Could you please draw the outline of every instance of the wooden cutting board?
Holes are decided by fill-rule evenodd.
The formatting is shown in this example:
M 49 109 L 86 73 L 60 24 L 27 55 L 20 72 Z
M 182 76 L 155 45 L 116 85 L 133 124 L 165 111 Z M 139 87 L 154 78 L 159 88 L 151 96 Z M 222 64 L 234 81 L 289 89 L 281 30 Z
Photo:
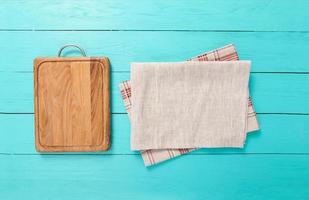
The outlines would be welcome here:
M 37 151 L 46 152 L 87 151 L 100 151 L 107 150 L 110 145 L 110 70 L 108 58 L 92 58 L 88 57 L 70 58 L 57 57 L 55 58 L 35 58 L 34 65 L 35 107 L 35 131 L 36 147 Z

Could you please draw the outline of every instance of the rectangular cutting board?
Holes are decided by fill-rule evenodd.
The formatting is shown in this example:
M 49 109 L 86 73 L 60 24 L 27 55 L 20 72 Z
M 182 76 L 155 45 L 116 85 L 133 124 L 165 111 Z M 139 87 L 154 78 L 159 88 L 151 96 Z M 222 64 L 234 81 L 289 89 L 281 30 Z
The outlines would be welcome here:
M 36 149 L 41 152 L 94 151 L 103 151 L 108 149 L 110 145 L 110 69 L 108 57 L 96 58 L 89 57 L 69 58 L 58 57 L 56 58 L 36 58 L 34 62 L 35 117 L 35 137 Z

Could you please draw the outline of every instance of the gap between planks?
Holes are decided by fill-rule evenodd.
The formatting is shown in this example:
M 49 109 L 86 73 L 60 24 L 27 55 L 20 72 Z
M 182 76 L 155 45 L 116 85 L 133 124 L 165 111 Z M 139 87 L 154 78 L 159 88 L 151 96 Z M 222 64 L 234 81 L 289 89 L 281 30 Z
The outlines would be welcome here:
M 265 113 L 267 112 L 261 113 L 258 112 L 255 114 L 260 115 L 309 115 L 309 113 L 281 113 L 277 112 L 273 113 L 274 112 Z M 0 115 L 34 115 L 34 112 L 0 112 Z M 122 112 L 113 112 L 110 114 L 119 115 L 125 115 L 128 113 Z
M 229 30 L 217 29 L 210 30 L 204 29 L 199 30 L 181 29 L 176 30 L 170 29 L 0 29 L 0 32 L 233 32 L 254 33 L 309 33 L 309 31 L 291 30 L 287 31 L 267 30 L 239 30 L 233 29 Z
M 0 156 L 59 156 L 63 155 L 68 156 L 66 155 L 81 156 L 129 156 L 133 156 L 140 155 L 140 153 L 123 153 L 125 154 L 117 153 L 114 154 L 110 153 L 86 153 L 88 152 L 82 153 L 75 153 L 71 152 L 67 153 L 21 153 L 4 153 L 0 152 Z M 285 155 L 283 156 L 290 155 L 294 156 L 296 155 L 305 156 L 309 156 L 309 153 L 193 153 L 195 154 L 190 153 L 188 154 L 184 154 L 181 156 L 236 156 L 243 155 L 241 156 L 250 155 Z
M 297 72 L 293 71 L 252 71 L 254 72 L 250 72 L 250 74 L 287 74 L 296 75 L 301 74 L 299 75 L 309 74 L 309 71 L 301 71 Z M 0 73 L 33 73 L 33 71 L 10 71 L 0 70 Z M 111 71 L 111 73 L 130 73 L 130 71 Z

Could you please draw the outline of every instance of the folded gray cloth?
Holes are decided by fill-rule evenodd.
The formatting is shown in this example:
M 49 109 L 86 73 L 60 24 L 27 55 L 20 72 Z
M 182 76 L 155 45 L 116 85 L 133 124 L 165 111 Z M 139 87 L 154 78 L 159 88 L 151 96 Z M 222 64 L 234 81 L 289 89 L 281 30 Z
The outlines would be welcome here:
M 237 61 L 217 62 L 187 62 L 165 63 L 132 63 L 131 68 L 132 102 L 131 150 L 135 150 L 183 148 L 222 147 L 243 147 L 246 135 L 246 125 L 248 102 L 248 84 L 250 69 L 250 61 Z

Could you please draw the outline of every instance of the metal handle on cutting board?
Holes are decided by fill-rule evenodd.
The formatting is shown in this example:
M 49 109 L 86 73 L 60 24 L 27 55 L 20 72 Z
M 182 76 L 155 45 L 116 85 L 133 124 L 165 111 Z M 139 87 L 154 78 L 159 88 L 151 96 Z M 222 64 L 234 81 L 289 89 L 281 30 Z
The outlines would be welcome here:
M 85 53 L 84 49 L 83 49 L 77 45 L 73 44 L 68 44 L 64 46 L 58 51 L 58 57 L 61 57 L 61 54 L 64 49 L 68 47 L 74 47 L 78 49 L 79 49 L 80 53 L 85 57 L 86 57 L 86 53 Z

